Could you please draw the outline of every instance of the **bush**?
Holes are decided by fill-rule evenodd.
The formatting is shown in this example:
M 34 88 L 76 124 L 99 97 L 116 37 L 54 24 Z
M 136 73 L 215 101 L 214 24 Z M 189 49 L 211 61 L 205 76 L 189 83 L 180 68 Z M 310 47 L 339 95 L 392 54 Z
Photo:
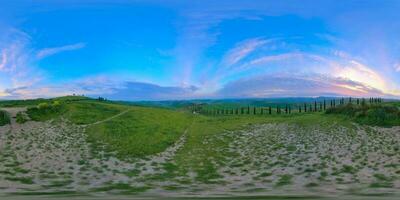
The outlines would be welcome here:
M 10 118 L 7 112 L 0 110 L 0 126 L 3 126 L 10 123 Z
M 372 125 L 385 126 L 391 126 L 400 124 L 400 112 L 399 108 L 395 106 L 383 105 L 361 105 L 345 104 L 347 105 L 342 105 L 335 108 L 331 108 L 327 109 L 326 114 L 339 114 L 344 115 L 353 119 L 357 122 L 364 124 Z
M 60 113 L 61 113 L 63 106 L 60 102 L 61 101 L 55 101 L 50 104 L 48 103 L 41 103 L 39 104 L 35 107 L 28 108 L 28 109 L 27 113 L 32 120 L 39 121 L 44 121 L 52 118 L 56 115 Z
M 21 112 L 18 112 L 16 116 L 16 122 L 20 124 L 22 124 L 28 121 L 27 117 Z
M 42 103 L 38 104 L 37 108 L 40 110 L 45 110 L 49 108 L 49 104 L 47 103 Z

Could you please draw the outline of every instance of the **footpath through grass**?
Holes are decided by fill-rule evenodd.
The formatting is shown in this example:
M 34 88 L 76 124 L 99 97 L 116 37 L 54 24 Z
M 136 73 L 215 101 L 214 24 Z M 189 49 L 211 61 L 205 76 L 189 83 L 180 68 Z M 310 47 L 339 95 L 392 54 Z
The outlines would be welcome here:
M 123 158 L 142 157 L 164 151 L 168 147 L 175 143 L 182 135 L 191 123 L 193 119 L 193 115 L 188 113 L 170 109 L 145 107 L 125 105 L 107 101 L 100 101 L 92 99 L 60 98 L 55 99 L 18 102 L 17 103 L 9 102 L 10 105 L 29 105 L 27 113 L 32 120 L 39 121 L 45 121 L 55 119 L 64 118 L 75 124 L 82 125 L 88 125 L 87 130 L 88 138 L 98 149 L 106 144 L 106 150 L 116 152 L 119 157 Z M 39 103 L 36 105 L 30 105 L 30 103 Z M 93 123 L 100 122 L 96 124 Z
M 88 127 L 87 131 L 90 140 L 95 144 L 107 144 L 108 150 L 112 151 L 116 151 L 118 156 L 127 158 L 138 157 L 142 157 L 164 151 L 168 147 L 175 143 L 182 135 L 192 122 L 193 116 L 187 113 L 165 109 L 155 108 L 137 107 L 131 106 L 129 112 L 107 121 L 94 125 Z

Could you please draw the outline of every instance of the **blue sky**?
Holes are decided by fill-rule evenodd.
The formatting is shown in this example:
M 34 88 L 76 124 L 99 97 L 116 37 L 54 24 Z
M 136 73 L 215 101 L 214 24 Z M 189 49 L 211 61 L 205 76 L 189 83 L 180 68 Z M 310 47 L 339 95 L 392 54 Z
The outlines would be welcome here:
M 0 1 L 0 99 L 18 99 L 67 95 L 75 93 L 121 100 L 152 100 L 210 98 L 278 97 L 305 96 L 381 96 L 395 98 L 400 98 L 400 19 L 400 2 L 396 0 L 370 1 L 291 0 L 283 1 L 147 1 L 103 0 L 47 0 L 37 1 L 21 0 L 7 1 Z

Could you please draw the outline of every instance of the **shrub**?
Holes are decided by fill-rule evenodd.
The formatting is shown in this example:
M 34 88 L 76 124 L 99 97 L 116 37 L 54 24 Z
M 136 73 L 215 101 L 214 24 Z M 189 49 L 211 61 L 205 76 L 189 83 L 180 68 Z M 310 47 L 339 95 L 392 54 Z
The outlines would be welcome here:
M 28 121 L 27 117 L 21 112 L 18 112 L 16 116 L 16 122 L 20 124 L 22 124 L 26 122 L 27 121 Z
M 10 123 L 10 119 L 8 113 L 4 111 L 0 110 L 0 126 L 3 126 Z
M 45 110 L 49 108 L 49 104 L 47 103 L 42 103 L 38 104 L 37 108 L 40 110 Z
M 357 122 L 364 124 L 386 126 L 396 125 L 400 124 L 400 110 L 396 106 L 382 105 L 375 105 L 377 104 L 371 105 L 364 104 L 358 105 L 351 104 L 342 105 L 334 108 L 333 107 L 326 110 L 326 114 L 339 114 L 344 115 L 353 119 Z
M 35 107 L 28 108 L 28 109 L 27 113 L 32 120 L 38 121 L 42 121 L 50 119 L 61 112 L 63 107 L 62 103 L 59 101 L 55 101 L 51 103 L 41 103 L 39 104 Z

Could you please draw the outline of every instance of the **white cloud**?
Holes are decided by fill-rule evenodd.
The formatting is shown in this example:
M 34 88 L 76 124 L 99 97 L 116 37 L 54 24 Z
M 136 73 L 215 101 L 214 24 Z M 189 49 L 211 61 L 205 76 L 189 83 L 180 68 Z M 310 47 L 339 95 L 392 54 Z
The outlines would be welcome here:
M 0 78 L 2 78 L 2 85 L 0 85 L 0 90 L 6 87 L 16 88 L 21 87 L 33 85 L 42 79 L 42 71 L 35 66 L 35 60 L 31 56 L 31 51 L 28 46 L 30 39 L 26 34 L 12 30 L 12 37 L 6 40 L 2 41 L 0 48 Z
M 257 48 L 262 46 L 269 42 L 270 41 L 258 38 L 252 38 L 254 39 L 249 39 L 239 43 L 232 49 L 227 52 L 223 59 L 222 64 L 226 66 L 230 66 L 236 64 L 244 58 L 250 54 L 257 49 Z
M 10 96 L 10 93 L 14 93 L 17 89 L 22 90 L 26 88 L 36 84 L 43 79 L 43 73 L 36 65 L 36 61 L 33 55 L 32 58 L 32 50 L 29 46 L 31 40 L 30 36 L 23 32 L 12 28 L 4 29 L 3 35 L 0 39 L 0 97 Z
M 254 65 L 258 65 L 263 64 L 270 62 L 288 60 L 288 59 L 297 58 L 301 58 L 303 55 L 300 53 L 283 53 L 285 54 L 272 55 L 264 56 L 260 58 L 255 59 L 247 63 L 243 66 L 242 67 Z
M 81 49 L 85 47 L 87 45 L 84 43 L 77 43 L 75 44 L 67 45 L 59 47 L 47 48 L 42 49 L 37 52 L 37 58 L 40 59 L 56 54 L 62 52 L 67 51 L 71 51 Z

